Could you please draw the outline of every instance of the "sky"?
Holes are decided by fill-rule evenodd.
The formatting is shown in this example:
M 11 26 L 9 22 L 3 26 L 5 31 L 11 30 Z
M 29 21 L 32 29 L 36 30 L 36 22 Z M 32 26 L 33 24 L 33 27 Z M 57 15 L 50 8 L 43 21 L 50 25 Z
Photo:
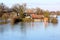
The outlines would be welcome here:
M 11 7 L 13 5 L 18 3 L 19 4 L 26 3 L 27 5 L 27 7 L 32 8 L 40 7 L 42 9 L 52 11 L 60 11 L 60 0 L 1 0 L 0 3 L 3 3 L 9 7 Z

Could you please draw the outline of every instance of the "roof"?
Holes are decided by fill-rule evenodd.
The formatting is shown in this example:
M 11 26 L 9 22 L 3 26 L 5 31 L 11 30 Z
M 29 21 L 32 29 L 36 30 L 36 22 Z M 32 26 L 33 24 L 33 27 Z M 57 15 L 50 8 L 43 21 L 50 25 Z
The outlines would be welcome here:
M 41 15 L 31 14 L 31 17 L 35 19 L 40 19 L 44 17 L 45 16 Z

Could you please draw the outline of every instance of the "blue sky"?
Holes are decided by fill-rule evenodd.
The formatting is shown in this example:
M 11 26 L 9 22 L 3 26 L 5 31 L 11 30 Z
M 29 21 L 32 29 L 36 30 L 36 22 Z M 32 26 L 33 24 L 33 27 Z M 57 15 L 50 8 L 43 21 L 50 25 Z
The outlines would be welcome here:
M 40 7 L 42 9 L 53 11 L 56 11 L 60 10 L 60 0 L 1 0 L 0 3 L 4 3 L 6 5 L 10 7 L 15 4 L 17 3 L 22 4 L 23 3 L 27 3 L 27 7 L 31 8 Z

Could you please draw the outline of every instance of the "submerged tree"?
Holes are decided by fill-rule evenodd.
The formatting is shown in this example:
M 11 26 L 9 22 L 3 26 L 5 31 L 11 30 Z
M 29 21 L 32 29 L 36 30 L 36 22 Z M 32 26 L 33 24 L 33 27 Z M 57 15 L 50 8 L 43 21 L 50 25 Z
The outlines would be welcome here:
M 14 5 L 12 9 L 17 12 L 17 16 L 19 13 L 19 16 L 21 19 L 24 18 L 24 14 L 23 16 L 26 6 L 25 8 L 25 4 L 23 5 L 17 4 L 15 5 Z
M 5 23 L 7 21 L 8 17 L 9 17 L 7 13 L 5 13 L 2 15 L 2 19 L 4 20 Z

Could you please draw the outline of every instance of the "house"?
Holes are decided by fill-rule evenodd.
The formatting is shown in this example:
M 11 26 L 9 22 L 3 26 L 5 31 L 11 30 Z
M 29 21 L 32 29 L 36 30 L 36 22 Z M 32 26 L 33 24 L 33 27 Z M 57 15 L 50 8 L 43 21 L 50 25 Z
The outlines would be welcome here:
M 25 14 L 24 12 L 25 18 L 31 18 L 31 14 L 34 14 L 34 10 L 30 9 L 25 10 Z
M 25 18 L 30 18 L 35 20 L 33 21 L 39 21 L 43 20 L 44 15 L 43 17 L 43 15 L 38 15 L 34 12 L 37 10 L 33 9 L 35 10 L 31 9 L 29 9 L 25 11 L 24 15 L 26 15 Z
M 50 12 L 50 18 L 57 18 L 57 15 L 55 11 L 51 11 L 53 12 Z
M 31 14 L 32 19 L 43 19 L 44 16 L 42 15 Z
M 33 21 L 43 21 L 44 16 L 42 15 L 31 14 L 31 18 L 35 20 Z
M 57 15 L 50 15 L 50 18 L 57 18 Z

